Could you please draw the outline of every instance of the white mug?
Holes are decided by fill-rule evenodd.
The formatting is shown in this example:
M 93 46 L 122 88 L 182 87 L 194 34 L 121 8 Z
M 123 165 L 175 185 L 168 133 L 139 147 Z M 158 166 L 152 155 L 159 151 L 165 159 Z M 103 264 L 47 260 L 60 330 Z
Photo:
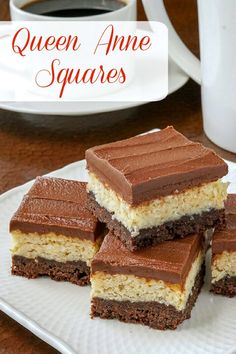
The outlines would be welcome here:
M 168 26 L 169 32 L 169 56 L 192 78 L 201 85 L 204 130 L 209 139 L 217 145 L 236 154 L 236 140 L 235 136 L 236 128 L 236 99 L 235 95 L 236 87 L 236 47 L 235 43 L 236 35 L 236 22 L 235 18 L 236 10 L 236 0 L 198 0 L 198 7 L 200 38 L 201 62 L 193 55 L 180 39 L 172 25 L 165 9 L 163 0 L 143 0 L 146 13 L 150 21 L 159 21 L 164 23 Z
M 22 8 L 26 5 L 32 3 L 33 0 L 10 0 L 10 11 L 11 19 L 17 21 L 44 21 L 42 20 L 49 21 L 58 21 L 62 20 L 67 21 L 71 20 L 76 21 L 80 20 L 87 21 L 91 20 L 96 21 L 136 21 L 137 15 L 136 5 L 136 0 L 122 0 L 126 5 L 119 9 L 106 13 L 93 16 L 81 17 L 62 18 L 58 17 L 53 17 L 34 14 L 27 12 Z M 99 3 L 99 1 L 103 4 L 107 1 L 102 0 L 97 0 L 90 3 Z M 85 2 L 89 0 L 84 0 L 81 2 L 82 6 L 87 3 Z

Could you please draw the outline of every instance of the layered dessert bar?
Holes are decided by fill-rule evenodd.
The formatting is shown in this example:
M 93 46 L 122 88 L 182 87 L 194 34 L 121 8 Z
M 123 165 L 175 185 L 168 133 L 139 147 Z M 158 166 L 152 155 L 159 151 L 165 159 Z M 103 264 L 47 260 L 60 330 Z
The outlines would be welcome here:
M 100 250 L 92 261 L 91 281 L 92 289 L 92 294 L 91 316 L 106 319 L 117 319 L 124 322 L 137 323 L 158 329 L 174 329 L 190 315 L 203 283 L 204 273 L 204 247 L 203 236 L 195 234 L 182 239 L 165 242 L 149 248 L 133 252 L 127 249 L 121 241 L 110 232 L 105 238 Z
M 232 297 L 236 295 L 236 195 L 231 194 L 228 197 L 226 204 L 226 220 L 227 224 L 226 229 L 215 233 L 212 240 L 212 262 L 211 266 L 212 278 L 211 291 L 217 294 L 226 295 L 224 296 Z
M 131 251 L 177 237 L 183 237 L 191 233 L 203 232 L 209 228 L 219 228 L 224 226 L 224 203 L 228 186 L 219 179 L 226 174 L 228 170 L 226 163 L 211 150 L 198 143 L 192 142 L 178 132 L 171 126 L 161 131 L 131 138 L 126 140 L 91 148 L 86 152 L 86 156 L 89 178 L 87 190 L 89 194 L 90 208 L 100 221 L 106 223 L 109 229 L 124 242 Z
M 56 178 L 38 177 L 30 190 L 21 203 L 19 208 L 13 217 L 10 222 L 10 230 L 12 237 L 12 274 L 17 275 L 24 276 L 28 278 L 36 278 L 40 276 L 48 276 L 55 280 L 62 280 L 71 282 L 80 285 L 85 285 L 89 283 L 90 275 L 90 265 L 92 259 L 99 249 L 103 237 L 104 227 L 97 219 L 87 208 L 87 202 L 86 183 Z

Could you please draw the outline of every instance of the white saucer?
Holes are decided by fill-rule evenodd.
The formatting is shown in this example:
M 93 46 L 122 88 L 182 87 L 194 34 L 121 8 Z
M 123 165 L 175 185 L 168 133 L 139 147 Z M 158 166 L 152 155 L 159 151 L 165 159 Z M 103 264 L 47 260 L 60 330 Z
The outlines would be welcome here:
M 92 102 L 43 102 L 0 102 L 0 108 L 12 111 L 26 113 L 54 115 L 89 115 L 98 113 L 115 111 L 138 106 L 143 104 L 143 102 Z M 176 91 L 180 88 L 187 82 L 189 78 L 174 62 L 170 61 L 169 66 L 169 94 L 170 94 Z M 132 85 L 130 85 L 128 89 L 132 90 Z

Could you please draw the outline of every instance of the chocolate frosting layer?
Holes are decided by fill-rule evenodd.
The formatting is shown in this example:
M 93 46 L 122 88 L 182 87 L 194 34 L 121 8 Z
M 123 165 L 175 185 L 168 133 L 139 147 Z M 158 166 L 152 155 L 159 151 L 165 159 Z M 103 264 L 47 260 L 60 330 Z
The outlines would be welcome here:
M 236 229 L 234 229 L 226 228 L 226 230 L 218 232 L 215 233 L 213 237 L 212 244 L 212 251 L 213 255 L 215 254 L 219 254 L 225 251 L 232 252 L 236 252 Z
M 131 138 L 126 140 L 94 147 L 86 151 L 86 157 L 88 169 L 96 175 L 103 183 L 107 185 L 116 192 L 126 201 L 130 204 L 134 205 L 163 196 L 182 191 L 191 187 L 216 180 L 227 174 L 228 168 L 225 162 L 211 150 L 198 143 L 195 143 L 189 140 L 172 127 L 168 127 L 161 131 Z
M 179 284 L 183 287 L 187 276 L 194 260 L 203 246 L 203 236 L 195 234 L 182 239 L 167 241 L 156 246 L 133 252 L 129 251 L 118 238 L 117 238 L 110 232 L 105 238 L 99 252 L 96 255 L 92 262 L 92 273 L 99 271 L 106 272 L 113 275 L 116 274 L 122 274 L 133 275 L 150 279 L 162 280 L 174 284 Z
M 229 194 L 227 200 L 225 204 L 226 222 L 226 229 L 215 233 L 213 236 L 212 245 L 212 253 L 214 254 L 218 254 L 223 252 L 224 251 L 232 252 L 236 252 L 236 194 Z
M 44 234 L 52 232 L 69 236 L 95 241 L 102 231 L 101 225 L 93 214 L 86 208 L 87 202 L 86 183 L 75 181 L 56 178 L 38 177 L 30 190 L 23 200 L 19 208 L 13 217 L 10 223 L 10 231 L 19 230 L 26 233 L 32 232 L 36 232 L 40 234 Z
M 236 229 L 236 194 L 229 194 L 227 198 L 227 200 L 225 204 L 225 209 L 226 217 L 227 227 L 232 229 Z

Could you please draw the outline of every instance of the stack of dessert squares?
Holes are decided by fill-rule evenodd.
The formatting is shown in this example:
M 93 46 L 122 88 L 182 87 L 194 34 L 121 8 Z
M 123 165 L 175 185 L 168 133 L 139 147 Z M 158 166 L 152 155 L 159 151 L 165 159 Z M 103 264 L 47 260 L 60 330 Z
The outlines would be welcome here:
M 191 311 L 203 285 L 205 270 L 205 254 L 209 246 L 207 234 L 212 233 L 212 292 L 228 296 L 236 296 L 236 196 L 230 195 L 227 202 L 227 184 L 220 179 L 228 173 L 227 164 L 211 150 L 186 138 L 172 127 L 168 127 L 164 130 L 92 148 L 86 151 L 86 158 L 89 177 L 88 183 L 39 176 L 9 223 L 12 236 L 12 273 L 30 278 L 46 275 L 56 280 L 66 280 L 79 285 L 91 284 L 91 316 L 107 319 L 117 319 L 124 322 L 139 323 L 157 329 L 174 329 L 191 315 Z

